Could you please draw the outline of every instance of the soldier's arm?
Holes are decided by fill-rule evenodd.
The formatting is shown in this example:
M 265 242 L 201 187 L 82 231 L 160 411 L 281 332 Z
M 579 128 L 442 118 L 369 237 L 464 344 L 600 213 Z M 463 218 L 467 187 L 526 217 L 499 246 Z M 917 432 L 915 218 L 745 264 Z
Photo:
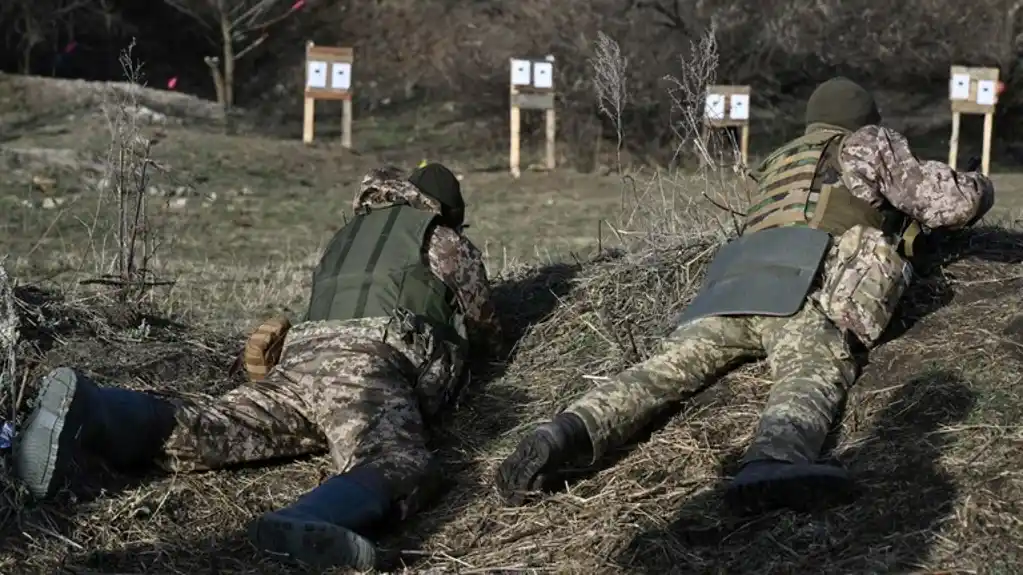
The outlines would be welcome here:
M 994 190 L 990 179 L 977 172 L 957 172 L 946 163 L 935 161 L 921 161 L 913 153 L 905 136 L 893 130 L 877 126 L 867 126 L 850 135 L 843 144 L 841 160 L 848 183 L 858 197 L 866 197 L 855 192 L 857 187 L 864 186 L 883 196 L 897 209 L 930 228 L 960 228 L 974 223 L 993 206 Z
M 503 336 L 499 319 L 492 300 L 491 286 L 483 262 L 482 253 L 467 239 L 448 227 L 438 226 L 431 233 L 427 253 L 427 258 L 431 271 L 453 290 L 466 320 L 466 326 L 471 344 L 477 349 L 484 350 L 490 358 L 499 354 L 502 348 Z

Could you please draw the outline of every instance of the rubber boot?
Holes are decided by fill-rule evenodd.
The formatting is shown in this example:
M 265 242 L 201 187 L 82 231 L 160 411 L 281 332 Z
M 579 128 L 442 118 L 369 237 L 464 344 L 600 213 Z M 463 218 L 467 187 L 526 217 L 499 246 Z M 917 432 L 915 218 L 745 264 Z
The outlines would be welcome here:
M 812 463 L 791 463 L 783 461 L 756 461 L 745 464 L 725 490 L 725 502 L 734 512 L 745 515 L 762 513 L 782 509 L 804 512 L 850 503 L 857 494 L 857 488 L 847 471 L 836 466 Z
M 521 506 L 525 501 L 529 492 L 541 489 L 550 474 L 557 471 L 568 460 L 578 454 L 580 450 L 589 448 L 590 442 L 588 433 L 582 420 L 573 413 L 560 413 L 550 422 L 540 425 L 521 441 L 514 452 L 501 464 L 497 471 L 496 483 L 500 494 L 507 506 Z
M 249 526 L 249 538 L 258 550 L 271 553 L 284 559 L 322 569 L 332 567 L 347 567 L 364 570 L 377 568 L 381 558 L 376 547 L 370 540 L 360 534 L 379 522 L 389 510 L 392 502 L 386 491 L 382 479 L 376 470 L 364 467 L 342 475 L 334 476 L 300 498 L 291 506 L 262 515 Z
M 14 456 L 15 471 L 33 495 L 40 498 L 49 498 L 66 482 L 71 463 L 80 450 L 84 449 L 103 458 L 114 467 L 122 470 L 150 463 L 159 453 L 166 438 L 173 429 L 175 408 L 169 403 L 153 395 L 124 389 L 99 387 L 89 378 L 69 368 L 58 368 L 43 378 L 35 409 L 28 417 L 15 445 Z

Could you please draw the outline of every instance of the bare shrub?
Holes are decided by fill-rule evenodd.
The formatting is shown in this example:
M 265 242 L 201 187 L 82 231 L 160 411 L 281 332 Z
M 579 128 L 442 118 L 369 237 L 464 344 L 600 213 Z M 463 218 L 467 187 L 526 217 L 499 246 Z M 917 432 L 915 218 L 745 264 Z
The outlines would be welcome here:
M 99 277 L 82 281 L 82 285 L 97 284 L 115 286 L 118 299 L 122 301 L 139 301 L 152 286 L 167 283 L 157 281 L 151 268 L 158 246 L 158 230 L 154 229 L 147 195 L 154 172 L 166 170 L 152 158 L 153 141 L 145 132 L 140 121 L 140 92 L 144 85 L 142 66 L 133 59 L 132 52 L 135 46 L 134 41 L 122 53 L 120 62 L 128 84 L 122 89 L 111 88 L 101 106 L 110 135 L 110 144 L 105 162 L 105 172 L 98 188 L 94 220 L 90 224 L 91 249 Z M 117 254 L 110 258 L 105 250 L 112 234 Z
M 698 169 L 692 172 L 682 169 L 656 170 L 646 183 L 638 185 L 632 175 L 623 174 L 623 212 L 620 224 L 612 229 L 624 243 L 641 252 L 651 248 L 658 250 L 712 240 L 716 243 L 740 232 L 737 218 L 742 212 L 734 208 L 741 182 L 745 167 L 738 164 L 728 167 L 711 156 L 711 139 L 720 137 L 706 130 L 705 105 L 708 85 L 714 84 L 718 59 L 714 28 L 692 43 L 687 56 L 680 57 L 679 73 L 665 76 L 672 104 L 670 125 L 677 139 L 676 157 L 691 147 L 701 161 Z M 621 126 L 628 91 L 624 80 L 627 63 L 616 41 L 600 33 L 593 60 L 594 80 L 600 109 L 617 126 Z M 740 156 L 734 141 L 729 141 L 731 157 L 737 160 Z
M 596 92 L 599 110 L 613 122 L 617 134 L 616 157 L 617 168 L 621 168 L 621 153 L 624 140 L 624 122 L 623 113 L 628 100 L 628 95 L 625 84 L 628 67 L 628 59 L 622 55 L 618 43 L 602 32 L 598 32 L 598 38 L 595 44 L 596 54 L 590 61 L 594 75 L 593 83 Z
M 5 265 L 7 255 L 0 258 L 0 363 L 0 411 L 0 422 L 7 418 L 12 426 L 15 419 L 19 393 L 16 353 L 19 336 L 19 318 L 15 306 L 13 289 L 14 283 L 7 273 Z M 13 432 L 7 428 L 4 422 L 5 427 L 0 428 L 0 444 L 10 440 Z

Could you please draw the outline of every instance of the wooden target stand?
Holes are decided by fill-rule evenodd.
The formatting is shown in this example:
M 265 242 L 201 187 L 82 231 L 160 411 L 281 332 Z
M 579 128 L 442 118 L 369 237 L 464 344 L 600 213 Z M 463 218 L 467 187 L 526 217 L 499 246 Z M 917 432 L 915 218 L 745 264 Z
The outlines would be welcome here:
M 351 48 L 317 46 L 312 42 L 307 42 L 306 49 L 303 131 L 303 142 L 307 144 L 313 142 L 315 127 L 315 104 L 317 100 L 342 101 L 342 147 L 352 148 L 352 71 L 355 51 Z
M 960 66 L 952 66 L 950 76 L 950 89 L 949 96 L 952 114 L 951 136 L 949 142 L 949 164 L 954 170 L 957 164 L 961 118 L 962 114 L 984 115 L 981 170 L 984 175 L 989 175 L 993 129 L 993 122 L 999 94 L 1004 90 L 1004 86 L 999 80 L 999 68 L 980 68 Z
M 544 110 L 546 129 L 546 170 L 554 170 L 556 166 L 556 122 L 554 80 L 554 56 L 548 56 L 542 60 L 511 59 L 510 96 L 510 138 L 509 165 L 511 175 L 518 179 L 521 175 L 520 162 L 521 140 L 521 110 Z
M 705 146 L 709 141 L 710 129 L 725 129 L 733 127 L 739 128 L 740 134 L 740 155 L 743 166 L 748 164 L 749 129 L 751 90 L 751 86 L 729 85 L 712 85 L 707 87 L 704 120 L 701 136 Z

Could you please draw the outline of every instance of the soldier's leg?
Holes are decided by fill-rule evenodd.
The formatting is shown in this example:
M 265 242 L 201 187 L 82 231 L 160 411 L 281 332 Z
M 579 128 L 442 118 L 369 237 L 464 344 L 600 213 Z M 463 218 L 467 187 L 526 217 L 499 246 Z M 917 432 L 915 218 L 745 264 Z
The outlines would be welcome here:
M 836 467 L 816 464 L 827 437 L 840 414 L 847 392 L 858 376 L 859 366 L 846 336 L 811 302 L 792 318 L 760 318 L 762 336 L 775 382 L 762 415 L 752 444 L 742 460 L 742 468 L 727 491 L 727 500 L 741 512 L 758 512 L 779 507 L 801 509 L 845 501 L 852 493 L 852 483 L 844 471 Z
M 312 423 L 302 416 L 298 398 L 289 381 L 278 373 L 271 371 L 271 382 L 242 386 L 221 398 L 173 399 L 144 392 L 100 386 L 84 375 L 69 368 L 58 368 L 43 379 L 34 410 L 27 419 L 15 450 L 15 470 L 36 497 L 50 497 L 66 480 L 70 464 L 79 449 L 85 449 L 103 458 L 114 467 L 124 469 L 158 463 L 170 470 L 201 470 L 253 460 L 296 455 L 325 448 L 325 440 Z
M 365 354 L 351 353 L 343 362 L 340 353 L 336 358 L 344 368 L 335 374 L 321 376 L 321 381 L 310 389 L 310 402 L 321 407 L 316 418 L 326 434 L 339 474 L 331 478 L 287 508 L 265 514 L 250 526 L 250 536 L 257 547 L 300 562 L 320 567 L 345 566 L 366 569 L 378 567 L 378 551 L 367 537 L 367 530 L 378 524 L 392 510 L 400 511 L 400 520 L 412 512 L 420 495 L 419 490 L 427 485 L 433 457 L 426 444 L 426 432 L 407 367 Z
M 581 450 L 589 449 L 595 462 L 608 448 L 629 440 L 667 406 L 681 401 L 737 365 L 763 356 L 760 339 L 747 317 L 710 317 L 679 327 L 663 342 L 660 353 L 619 374 L 610 381 L 590 391 L 569 406 L 551 422 L 540 426 L 520 443 L 515 452 L 504 461 L 498 471 L 497 482 L 499 490 L 507 503 L 513 505 L 521 504 L 526 493 L 540 487 L 547 473 L 554 471 L 568 459 Z
M 158 464 L 167 471 L 181 472 L 204 471 L 246 463 L 294 457 L 325 451 L 328 446 L 326 438 L 316 423 L 306 416 L 311 411 L 302 395 L 303 387 L 284 369 L 271 369 L 264 381 L 249 381 L 218 398 L 200 397 L 173 399 L 176 424 L 156 458 Z

